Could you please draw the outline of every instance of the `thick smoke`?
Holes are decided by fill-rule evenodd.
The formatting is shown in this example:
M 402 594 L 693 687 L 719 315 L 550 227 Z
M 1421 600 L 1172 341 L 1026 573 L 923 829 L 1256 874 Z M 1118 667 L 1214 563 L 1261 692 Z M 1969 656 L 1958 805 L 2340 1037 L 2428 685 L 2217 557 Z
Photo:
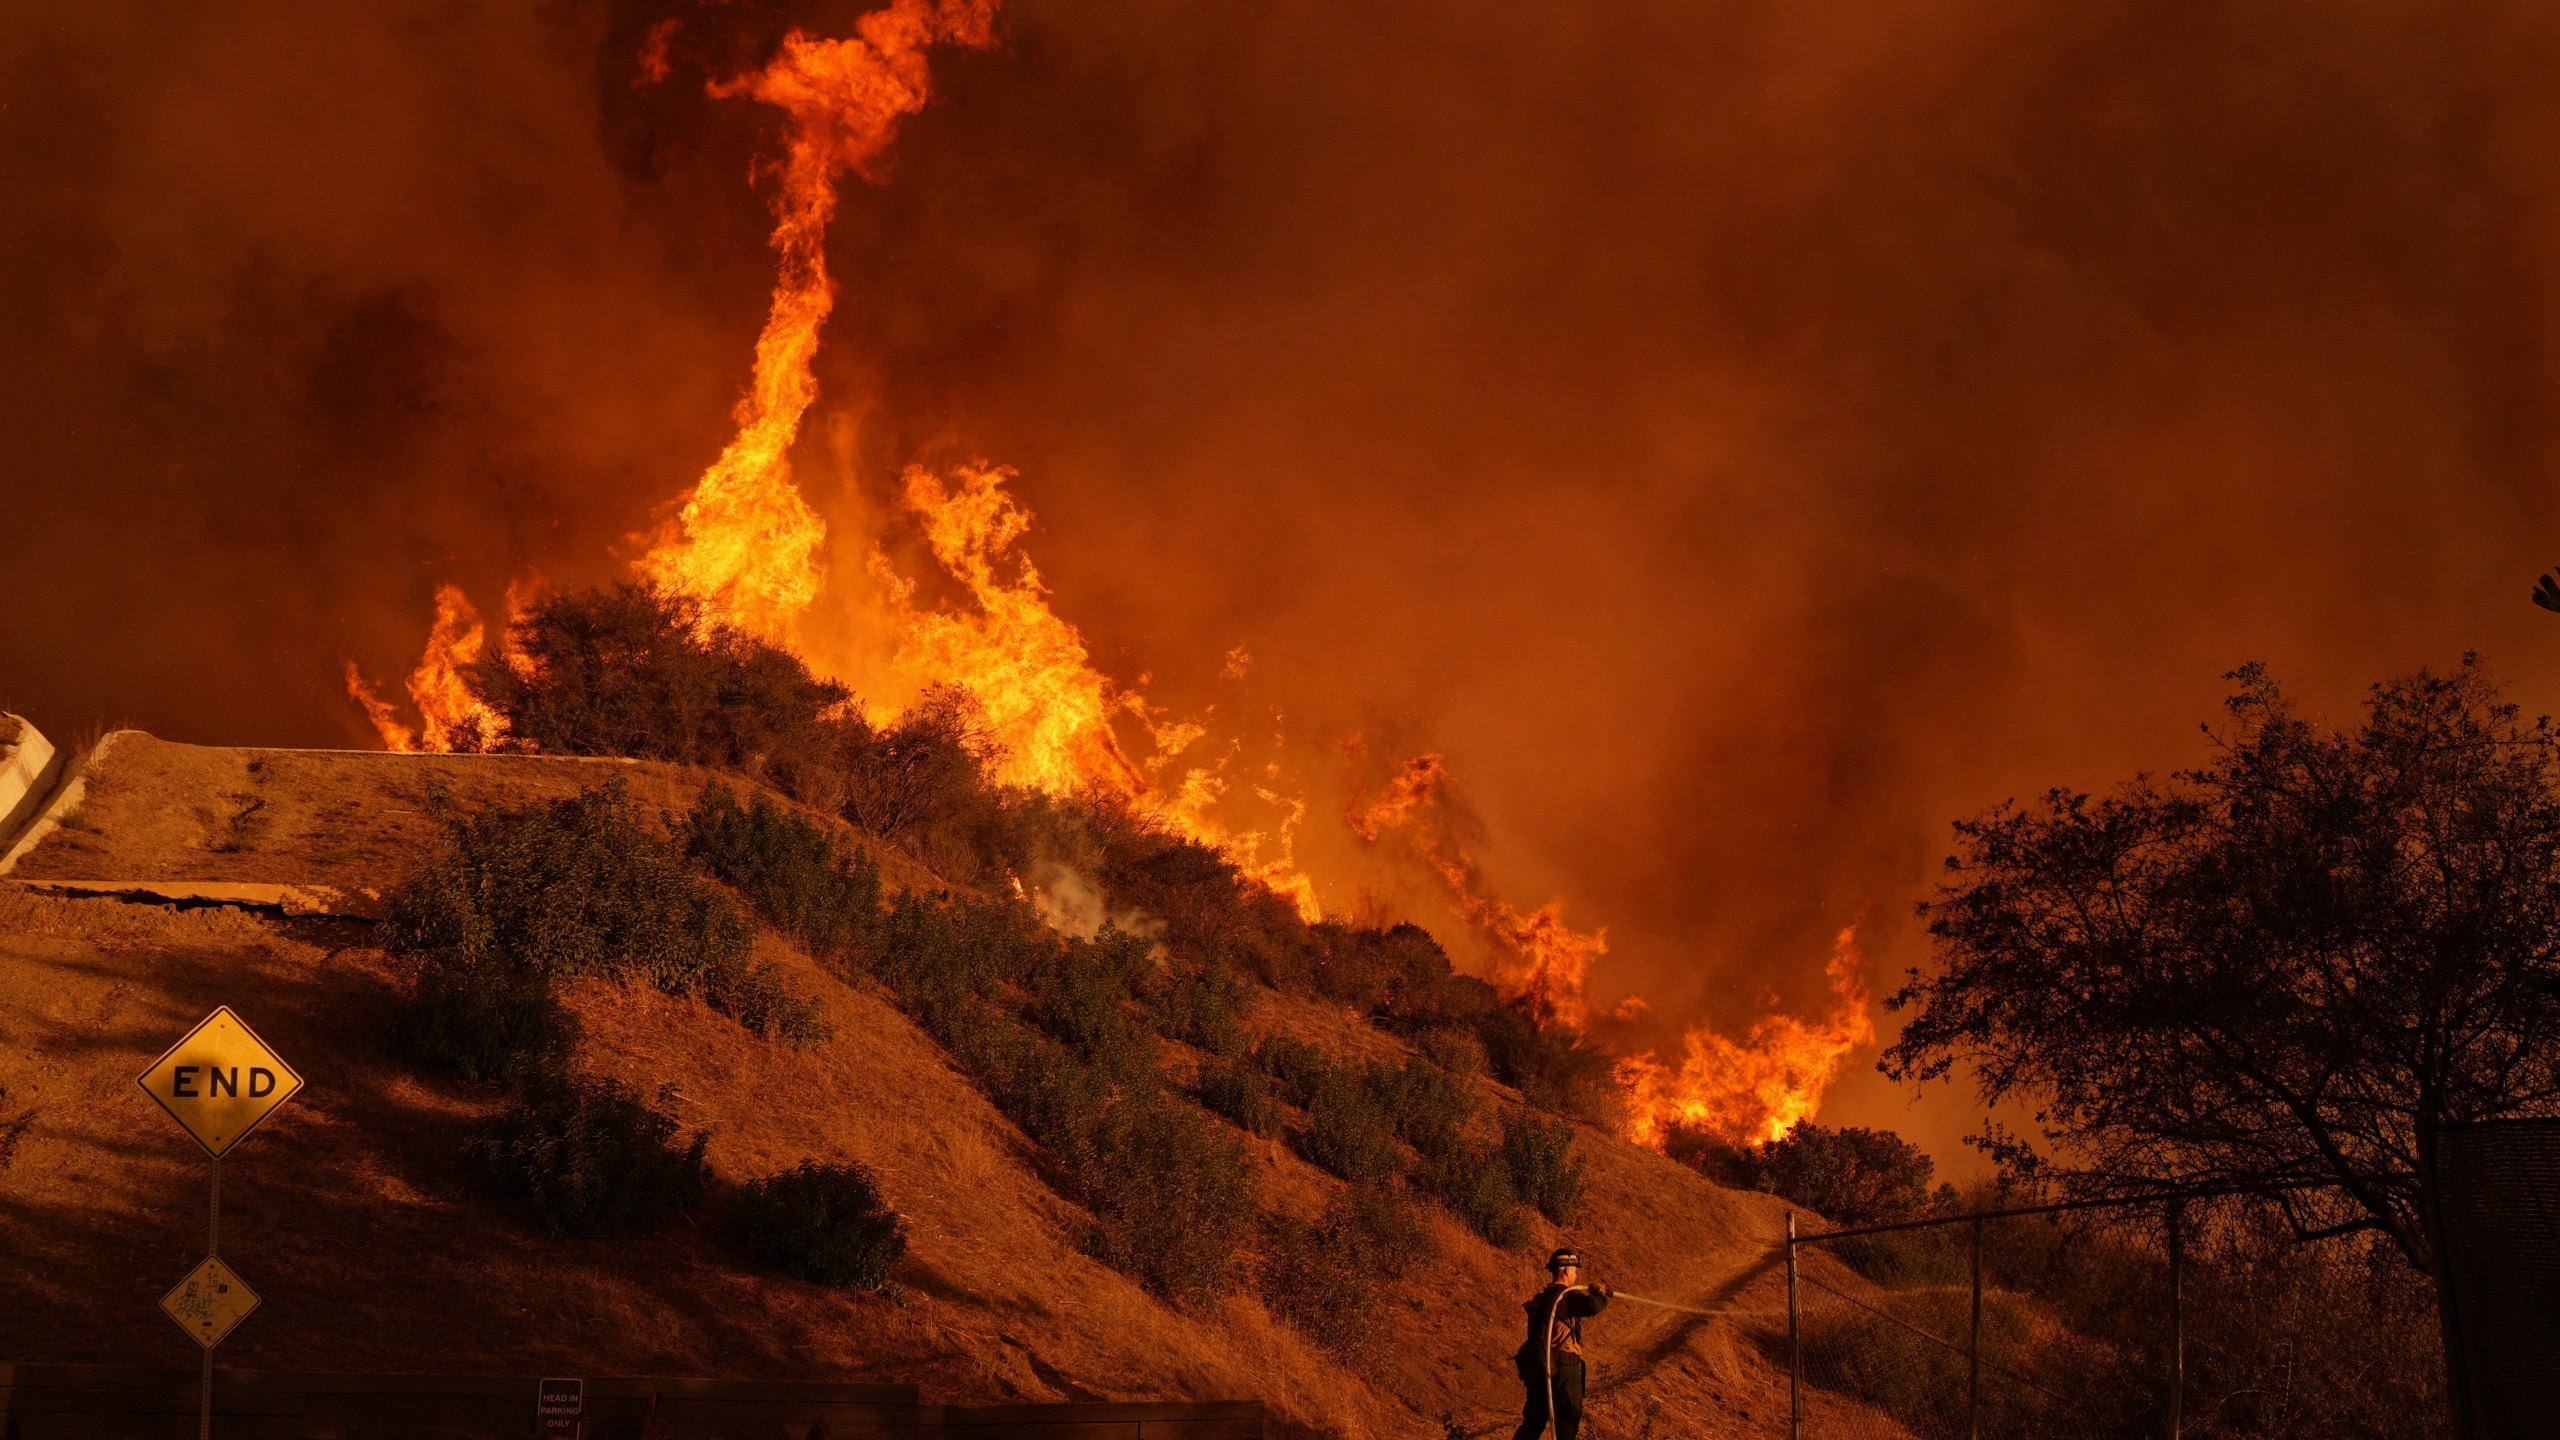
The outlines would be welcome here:
M 880 186 L 848 188 L 829 251 L 843 285 L 798 470 L 822 510 L 882 516 L 903 463 L 999 460 L 1043 525 L 1024 543 L 1105 667 L 1241 735 L 1279 734 L 1312 804 L 1301 847 L 1334 907 L 1371 894 L 1445 926 L 1444 902 L 1338 825 L 1351 735 L 1373 759 L 1437 750 L 1464 787 L 1493 889 L 1610 932 L 1594 999 L 1641 991 L 1673 1022 L 1819 1005 L 1833 935 L 1873 902 L 1863 942 L 1888 974 L 1925 955 L 1906 917 L 1958 814 L 2052 783 L 2091 785 L 2185 761 L 2233 663 L 2259 657 L 2333 714 L 2379 676 L 2484 648 L 2537 709 L 2553 706 L 2560 627 L 2522 597 L 2560 550 L 2552 464 L 2557 19 L 2541 7 L 1699 3 L 1621 0 L 1528 13 L 1436 0 L 1275 7 L 1014 0 L 995 53 L 949 59 Z M 760 60 L 789 23 L 843 35 L 862 5 L 777 10 L 485 4 L 207 12 L 95 5 L 0 20 L 0 454 L 0 697 L 60 731 L 126 720 L 181 739 L 355 744 L 370 732 L 338 688 L 343 657 L 388 675 L 412 661 L 441 578 L 490 606 L 525 566 L 568 584 L 612 575 L 723 443 L 772 278 L 767 212 L 745 177 L 773 116 L 702 85 Z M 1963 1106 L 1918 1113 L 1876 1079 L 1845 1083 L 1823 1118 L 1904 1125 L 1944 1151 Z M 654 34 L 668 77 L 637 84 Z

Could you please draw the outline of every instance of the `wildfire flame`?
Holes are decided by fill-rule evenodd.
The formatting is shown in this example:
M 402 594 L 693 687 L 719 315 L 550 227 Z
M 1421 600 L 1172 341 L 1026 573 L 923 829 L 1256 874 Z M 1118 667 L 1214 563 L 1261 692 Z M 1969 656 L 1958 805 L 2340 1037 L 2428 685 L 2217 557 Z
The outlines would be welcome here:
M 377 694 L 351 660 L 345 667 L 346 690 L 362 706 L 388 750 L 446 752 L 468 745 L 484 745 L 505 732 L 506 720 L 478 698 L 464 680 L 467 668 L 481 659 L 487 644 L 485 627 L 477 610 L 457 585 L 440 585 L 435 596 L 436 614 L 420 662 L 407 680 L 407 690 L 421 717 L 422 727 L 415 732 L 400 720 L 392 705 Z M 521 603 L 520 591 L 510 587 L 511 608 Z
M 1648 1052 L 1621 1061 L 1617 1074 L 1630 1090 L 1631 1138 L 1659 1147 L 1672 1124 L 1703 1130 L 1736 1146 L 1776 1140 L 1813 1114 L 1846 1054 L 1875 1040 L 1856 923 L 1839 931 L 1826 971 L 1832 1005 L 1818 1021 L 1780 1013 L 1761 1018 L 1737 1042 L 1703 1023 L 1688 1030 L 1676 1069 Z
M 1684 1035 L 1684 1057 L 1675 1069 L 1647 1051 L 1621 1060 L 1617 1075 L 1630 1090 L 1630 1137 L 1658 1148 L 1673 1122 L 1700 1128 L 1739 1145 L 1777 1138 L 1814 1112 L 1846 1053 L 1875 1039 L 1854 924 L 1840 932 L 1827 971 L 1833 1004 L 1819 1021 L 1778 1013 L 1762 1018 L 1738 1042 L 1701 1023 Z M 1491 980 L 1501 992 L 1578 1029 L 1589 1019 L 1586 979 L 1606 947 L 1606 930 L 1578 931 L 1565 922 L 1561 899 L 1526 914 L 1486 893 L 1479 867 L 1458 839 L 1446 813 L 1450 775 L 1442 756 L 1427 753 L 1404 763 L 1373 800 L 1355 795 L 1345 818 L 1354 833 L 1375 843 L 1394 833 L 1405 839 L 1446 886 L 1453 910 L 1493 944 L 1497 956 Z M 1650 1009 L 1641 997 L 1631 995 L 1616 1008 L 1616 1019 L 1633 1020 Z
M 1039 573 L 1019 547 L 1032 516 L 1005 488 L 1013 472 L 982 461 L 941 474 L 910 467 L 899 496 L 938 565 L 966 596 L 959 607 L 927 606 L 876 535 L 859 538 L 869 594 L 835 598 L 876 648 L 861 654 L 813 645 L 807 621 L 827 590 L 828 526 L 795 484 L 788 454 L 818 393 L 812 363 L 837 292 L 823 253 L 842 172 L 873 180 L 901 122 L 928 103 L 932 45 L 990 46 L 996 0 L 900 0 L 857 21 L 855 37 L 825 41 L 794 30 L 762 71 L 710 85 L 713 96 L 745 96 L 783 108 L 789 120 L 780 156 L 757 167 L 771 185 L 779 274 L 733 437 L 633 567 L 647 581 L 697 602 L 706 624 L 734 627 L 782 646 L 863 696 L 875 719 L 940 685 L 962 690 L 987 722 L 993 779 L 1054 794 L 1092 794 L 1134 806 L 1173 831 L 1214 847 L 1313 921 L 1323 914 L 1293 849 L 1307 806 L 1276 783 L 1236 785 L 1239 744 L 1168 776 L 1209 734 L 1203 722 L 1171 717 L 1097 669 L 1078 629 L 1054 611 Z M 1647 1052 L 1622 1061 L 1618 1073 L 1634 1094 L 1633 1137 L 1658 1145 L 1672 1123 L 1698 1126 L 1738 1142 L 1776 1138 L 1812 1112 L 1847 1052 L 1874 1039 L 1855 926 L 1842 931 L 1828 969 L 1833 1003 L 1820 1021 L 1773 1013 L 1736 1041 L 1702 1025 L 1688 1031 L 1676 1069 Z M 1496 986 L 1568 1026 L 1586 1024 L 1588 974 L 1607 949 L 1606 930 L 1572 928 L 1559 898 L 1526 913 L 1489 894 L 1478 864 L 1446 821 L 1448 770 L 1439 755 L 1407 762 L 1373 801 L 1354 795 L 1344 818 L 1364 840 L 1402 836 L 1445 886 L 1456 913 L 1494 945 Z M 458 588 L 442 586 L 426 650 L 407 687 L 423 723 L 413 732 L 349 663 L 346 684 L 391 750 L 443 750 L 496 737 L 503 724 L 461 681 L 489 643 L 479 617 Z M 1219 817 L 1246 792 L 1279 819 L 1267 829 L 1235 827 Z M 672 30 L 653 31 L 639 63 L 648 84 L 666 77 Z M 1221 675 L 1240 679 L 1251 660 L 1241 647 L 1225 655 Z M 1121 729 L 1145 735 L 1146 754 L 1133 756 Z
M 1497 957 L 1492 981 L 1498 989 L 1566 1025 L 1581 1028 L 1589 1018 L 1585 991 L 1590 970 L 1607 949 L 1606 930 L 1578 931 L 1565 922 L 1561 898 L 1525 913 L 1487 893 L 1478 865 L 1447 824 L 1441 822 L 1449 776 L 1443 757 L 1427 753 L 1404 763 L 1375 800 L 1364 803 L 1356 791 L 1344 818 L 1355 834 L 1374 843 L 1393 831 L 1408 835 L 1421 859 L 1440 877 L 1457 914 L 1494 944 Z
M 920 466 L 905 472 L 904 503 L 920 518 L 929 545 L 938 563 L 966 588 L 976 608 L 956 611 L 920 610 L 914 606 L 915 585 L 894 572 L 885 555 L 874 552 L 871 569 L 887 591 L 899 644 L 895 663 L 912 681 L 954 684 L 975 699 L 999 745 L 996 780 L 1058 794 L 1088 789 L 1125 802 L 1147 793 L 1146 777 L 1122 747 L 1111 725 L 1112 715 L 1133 708 L 1092 665 L 1079 631 L 1049 608 L 1046 588 L 1029 558 L 1015 553 L 1010 578 L 999 573 L 1015 542 L 1029 527 L 1031 517 L 1002 488 L 1012 472 L 984 465 L 960 467 L 949 484 Z
M 848 169 L 871 180 L 902 119 L 923 109 L 932 92 L 926 49 L 939 40 L 979 49 L 991 45 L 995 0 L 900 0 L 857 21 L 854 38 L 821 40 L 795 29 L 763 71 L 710 85 L 713 96 L 744 95 L 785 109 L 790 119 L 781 159 L 762 168 L 775 179 L 773 244 L 781 266 L 766 323 L 757 341 L 751 388 L 737 406 L 738 433 L 693 488 L 667 537 L 638 562 L 639 572 L 663 588 L 701 601 L 706 618 L 788 645 L 797 642 L 799 622 L 823 586 L 826 525 L 792 482 L 788 453 L 818 389 L 810 365 L 836 294 L 824 255 L 824 236 L 837 204 L 836 175 Z

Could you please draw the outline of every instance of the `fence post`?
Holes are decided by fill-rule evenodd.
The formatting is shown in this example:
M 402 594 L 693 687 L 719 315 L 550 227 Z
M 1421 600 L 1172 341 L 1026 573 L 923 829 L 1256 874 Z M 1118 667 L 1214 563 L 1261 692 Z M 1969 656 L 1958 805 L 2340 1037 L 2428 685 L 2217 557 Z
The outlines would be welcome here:
M 2173 1200 L 2168 1203 L 2166 1218 L 2171 1310 L 2170 1362 L 2168 1420 L 2168 1440 L 2181 1440 L 2183 1382 L 2183 1200 Z
M 1786 1259 L 1789 1372 L 1789 1440 L 1801 1440 L 1801 1377 L 1802 1371 L 1798 1287 L 1797 1222 L 1795 1213 L 1791 1209 L 1786 1215 Z
M 1969 1368 L 1967 1412 L 1967 1433 L 1970 1440 L 1979 1440 L 1979 1398 L 1980 1390 L 1984 1220 L 1978 1214 L 1973 1221 L 1971 1278 L 1972 1290 L 1971 1315 L 1968 1349 Z

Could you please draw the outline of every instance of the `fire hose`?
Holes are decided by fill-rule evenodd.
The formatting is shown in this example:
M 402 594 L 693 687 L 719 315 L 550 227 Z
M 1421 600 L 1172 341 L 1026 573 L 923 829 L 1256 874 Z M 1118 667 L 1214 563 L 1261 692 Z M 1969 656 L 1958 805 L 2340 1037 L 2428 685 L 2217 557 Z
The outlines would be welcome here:
M 1589 1286 L 1573 1286 L 1565 1289 L 1550 1306 L 1547 1316 L 1543 1350 L 1548 1404 L 1547 1409 L 1546 1434 L 1555 1435 L 1557 1427 L 1554 1339 L 1558 1315 L 1564 1305 L 1566 1296 L 1577 1291 L 1589 1290 Z M 1787 1313 L 1782 1309 L 1702 1308 L 1634 1294 L 1620 1290 L 1611 1290 L 1611 1300 L 1622 1300 L 1669 1311 L 1708 1317 L 1731 1316 L 1769 1316 Z

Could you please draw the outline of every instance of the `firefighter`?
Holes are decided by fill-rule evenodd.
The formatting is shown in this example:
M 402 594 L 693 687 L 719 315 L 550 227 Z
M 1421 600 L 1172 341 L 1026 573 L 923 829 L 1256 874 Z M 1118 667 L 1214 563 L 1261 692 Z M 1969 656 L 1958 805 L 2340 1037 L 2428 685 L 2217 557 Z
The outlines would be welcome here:
M 1525 1303 L 1527 1335 L 1514 1360 L 1527 1393 L 1522 1422 L 1514 1433 L 1514 1440 L 1538 1440 L 1553 1418 L 1555 1440 L 1576 1440 L 1582 1418 L 1585 1380 L 1581 1322 L 1605 1309 L 1614 1295 L 1608 1284 L 1581 1285 L 1578 1253 L 1570 1249 L 1557 1249 L 1549 1259 L 1550 1284 Z

